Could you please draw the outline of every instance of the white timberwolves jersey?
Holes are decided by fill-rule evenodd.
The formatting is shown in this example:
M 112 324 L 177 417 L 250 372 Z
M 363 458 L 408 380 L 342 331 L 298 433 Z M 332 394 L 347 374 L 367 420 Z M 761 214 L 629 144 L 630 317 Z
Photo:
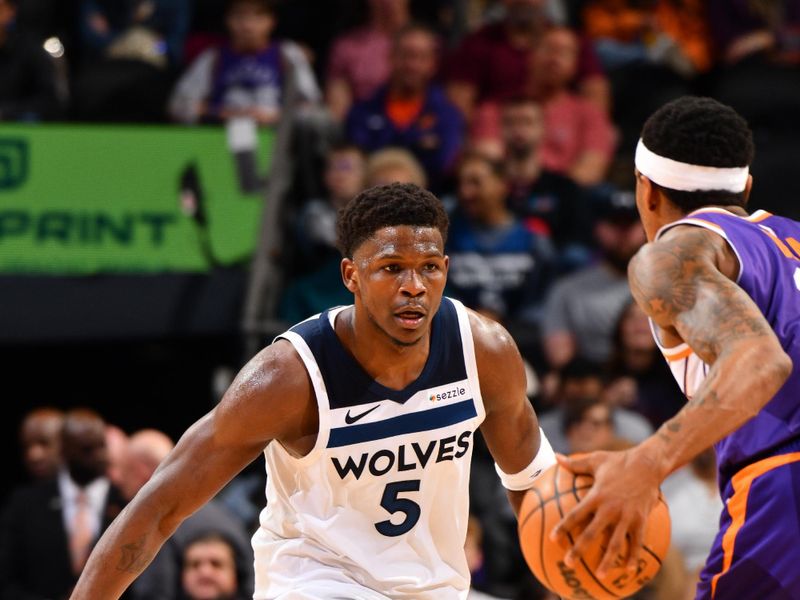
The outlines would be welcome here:
M 319 431 L 315 447 L 306 457 L 294 458 L 278 443 L 269 444 L 265 452 L 268 473 L 267 502 L 254 538 L 257 600 L 356 599 L 454 600 L 467 598 L 469 574 L 463 551 L 468 519 L 468 484 L 474 432 L 485 416 L 478 380 L 473 341 L 467 314 L 462 304 L 445 298 L 432 321 L 429 357 L 419 378 L 401 391 L 386 388 L 368 376 L 342 345 L 332 326 L 342 308 L 325 312 L 301 323 L 279 337 L 291 342 L 308 370 L 319 408 Z

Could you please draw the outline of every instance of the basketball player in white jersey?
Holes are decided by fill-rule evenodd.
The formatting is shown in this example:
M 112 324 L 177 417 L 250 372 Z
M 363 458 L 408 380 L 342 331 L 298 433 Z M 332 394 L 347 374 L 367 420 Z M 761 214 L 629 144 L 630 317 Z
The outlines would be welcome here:
M 72 595 L 72 600 L 115 600 L 145 567 L 175 528 L 261 452 L 265 452 L 268 472 L 267 505 L 254 538 L 257 599 L 453 600 L 466 598 L 470 578 L 463 551 L 468 518 L 468 478 L 474 431 L 479 425 L 515 509 L 538 474 L 556 461 L 525 394 L 525 376 L 519 351 L 505 329 L 442 296 L 449 262 L 443 251 L 448 222 L 437 197 L 411 184 L 392 184 L 363 191 L 341 212 L 338 229 L 343 283 L 354 294 L 354 305 L 329 310 L 292 328 L 244 366 L 219 405 L 189 429 L 161 467 L 99 541 Z

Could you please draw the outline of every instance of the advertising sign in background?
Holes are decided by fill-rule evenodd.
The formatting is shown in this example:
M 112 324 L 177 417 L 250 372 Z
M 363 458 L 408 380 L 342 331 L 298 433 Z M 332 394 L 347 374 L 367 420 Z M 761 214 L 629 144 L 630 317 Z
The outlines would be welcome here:
M 262 194 L 241 192 L 234 155 L 228 150 L 224 128 L 211 127 L 185 128 L 164 126 L 140 127 L 129 126 L 5 125 L 0 129 L 0 274 L 81 275 L 108 273 L 204 272 L 213 266 L 227 266 L 247 259 L 254 251 L 263 203 Z M 272 139 L 271 132 L 261 132 L 259 142 L 259 172 L 266 173 Z M 200 198 L 202 211 L 198 219 L 194 203 Z

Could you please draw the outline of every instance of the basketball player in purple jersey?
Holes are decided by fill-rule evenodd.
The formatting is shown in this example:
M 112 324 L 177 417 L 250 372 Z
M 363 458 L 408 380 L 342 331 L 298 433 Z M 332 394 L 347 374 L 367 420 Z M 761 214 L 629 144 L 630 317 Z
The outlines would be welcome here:
M 752 133 L 736 111 L 709 98 L 683 97 L 664 106 L 646 121 L 636 153 L 636 202 L 649 240 L 629 265 L 629 281 L 635 299 L 651 318 L 654 335 L 689 402 L 650 438 L 626 452 L 598 452 L 579 459 L 558 459 L 574 472 L 592 474 L 596 481 L 590 493 L 553 529 L 553 538 L 572 536 L 576 543 L 565 561 L 574 565 L 590 540 L 606 531 L 611 533 L 599 574 L 624 559 L 633 572 L 640 552 L 645 519 L 657 498 L 662 480 L 713 443 L 717 451 L 719 488 L 725 503 L 717 535 L 697 586 L 696 599 L 785 600 L 800 598 L 800 371 L 792 365 L 800 362 L 800 223 L 759 210 L 750 215 L 744 208 L 753 182 L 748 170 L 753 156 Z

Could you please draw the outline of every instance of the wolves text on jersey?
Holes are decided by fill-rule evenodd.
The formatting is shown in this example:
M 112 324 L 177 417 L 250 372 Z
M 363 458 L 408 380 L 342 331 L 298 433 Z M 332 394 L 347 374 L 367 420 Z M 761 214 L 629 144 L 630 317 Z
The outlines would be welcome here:
M 366 451 L 356 458 L 349 455 L 343 463 L 336 457 L 331 457 L 332 462 L 339 476 L 343 481 L 349 474 L 358 480 L 366 469 L 372 476 L 379 477 L 393 470 L 400 472 L 424 468 L 428 465 L 462 458 L 468 452 L 472 431 L 465 431 L 457 436 L 450 436 L 436 440 L 431 440 L 427 444 L 415 442 L 403 444 L 395 449 L 381 449 L 371 453 Z

